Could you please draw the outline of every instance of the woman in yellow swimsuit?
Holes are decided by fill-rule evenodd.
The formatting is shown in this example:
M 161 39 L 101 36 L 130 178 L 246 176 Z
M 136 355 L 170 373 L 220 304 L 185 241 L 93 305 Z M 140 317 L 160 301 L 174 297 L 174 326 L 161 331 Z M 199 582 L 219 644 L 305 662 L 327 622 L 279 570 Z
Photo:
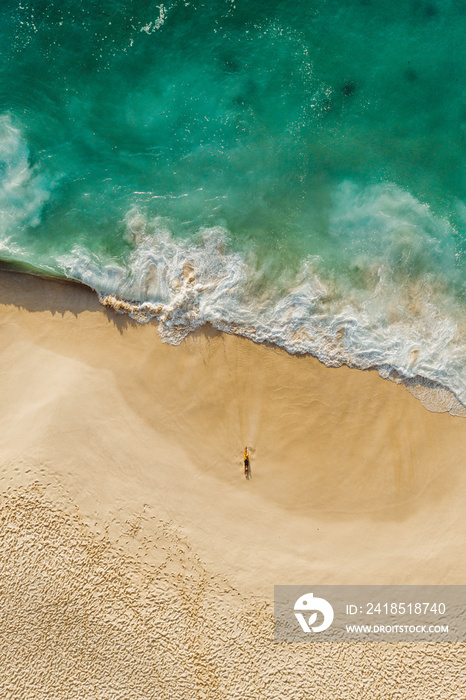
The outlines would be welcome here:
M 246 446 L 244 450 L 244 456 L 243 460 L 244 468 L 244 474 L 247 480 L 248 479 L 249 479 L 251 475 L 250 461 L 249 452 L 247 446 Z

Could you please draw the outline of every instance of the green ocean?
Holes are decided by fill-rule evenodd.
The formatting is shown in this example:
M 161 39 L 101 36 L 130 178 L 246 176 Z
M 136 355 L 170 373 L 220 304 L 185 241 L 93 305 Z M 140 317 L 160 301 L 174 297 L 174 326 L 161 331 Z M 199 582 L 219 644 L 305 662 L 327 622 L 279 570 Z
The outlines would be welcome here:
M 298 0 L 294 3 L 229 0 L 153 2 L 149 0 L 3 0 L 0 17 L 0 260 L 28 272 L 76 279 L 95 289 L 102 301 L 142 321 L 157 319 L 162 339 L 175 344 L 204 324 L 284 348 L 291 353 L 311 353 L 327 364 L 377 368 L 382 376 L 426 380 L 449 389 L 466 405 L 466 191 L 465 148 L 466 120 L 466 3 L 462 0 L 394 0 L 391 4 L 369 0 Z

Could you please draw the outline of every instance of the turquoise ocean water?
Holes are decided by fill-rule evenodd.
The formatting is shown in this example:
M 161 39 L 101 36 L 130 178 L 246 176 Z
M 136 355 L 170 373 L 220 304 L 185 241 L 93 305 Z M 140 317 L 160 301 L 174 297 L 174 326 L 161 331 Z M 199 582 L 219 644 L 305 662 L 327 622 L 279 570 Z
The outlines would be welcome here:
M 0 258 L 41 274 L 54 274 L 82 281 L 95 289 L 106 303 L 118 305 L 140 321 L 157 317 L 163 339 L 177 343 L 206 321 L 221 329 L 279 345 L 291 352 L 311 352 L 327 364 L 378 368 L 382 375 L 432 380 L 448 388 L 466 404 L 466 182 L 465 159 L 466 105 L 466 3 L 462 0 L 364 0 L 232 1 L 68 0 L 3 0 L 0 17 Z

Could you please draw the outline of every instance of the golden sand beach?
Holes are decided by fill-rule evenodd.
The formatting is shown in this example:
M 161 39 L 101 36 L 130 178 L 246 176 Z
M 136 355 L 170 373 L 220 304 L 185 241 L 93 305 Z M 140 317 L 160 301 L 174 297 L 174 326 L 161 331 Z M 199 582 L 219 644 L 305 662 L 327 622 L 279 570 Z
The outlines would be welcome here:
M 141 325 L 100 305 L 95 294 L 86 288 L 3 271 L 0 275 L 0 431 L 1 545 L 0 564 L 0 696 L 6 698 L 249 698 L 414 700 L 463 698 L 466 685 L 464 646 L 456 644 L 274 644 L 273 639 L 273 584 L 461 584 L 465 581 L 466 509 L 466 419 L 429 411 L 403 387 L 381 379 L 375 371 L 327 368 L 311 357 L 298 357 L 206 328 L 176 347 L 160 342 L 156 324 Z M 242 460 L 245 444 L 250 448 L 252 479 L 244 479 Z

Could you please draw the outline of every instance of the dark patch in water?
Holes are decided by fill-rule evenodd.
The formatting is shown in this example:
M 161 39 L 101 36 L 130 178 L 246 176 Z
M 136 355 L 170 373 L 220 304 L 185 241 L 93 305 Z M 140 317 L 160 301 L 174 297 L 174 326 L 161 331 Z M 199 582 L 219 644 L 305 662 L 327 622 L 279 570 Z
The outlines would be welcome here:
M 231 73 L 237 73 L 239 72 L 241 67 L 239 61 L 232 57 L 228 57 L 223 59 L 223 65 L 226 72 Z
M 418 78 L 418 74 L 413 68 L 409 67 L 404 71 L 404 76 L 407 81 L 410 82 L 415 82 Z
M 425 7 L 424 10 L 424 16 L 429 19 L 434 17 L 438 15 L 439 11 L 437 7 L 433 4 L 428 3 Z
M 434 3 L 430 2 L 425 2 L 421 0 L 416 0 L 413 4 L 413 9 L 415 14 L 419 15 L 425 19 L 429 20 L 435 17 L 439 14 L 439 9 Z
M 341 89 L 342 94 L 346 97 L 350 97 L 350 96 L 354 95 L 355 91 L 356 91 L 357 85 L 354 81 L 350 80 L 345 82 Z

